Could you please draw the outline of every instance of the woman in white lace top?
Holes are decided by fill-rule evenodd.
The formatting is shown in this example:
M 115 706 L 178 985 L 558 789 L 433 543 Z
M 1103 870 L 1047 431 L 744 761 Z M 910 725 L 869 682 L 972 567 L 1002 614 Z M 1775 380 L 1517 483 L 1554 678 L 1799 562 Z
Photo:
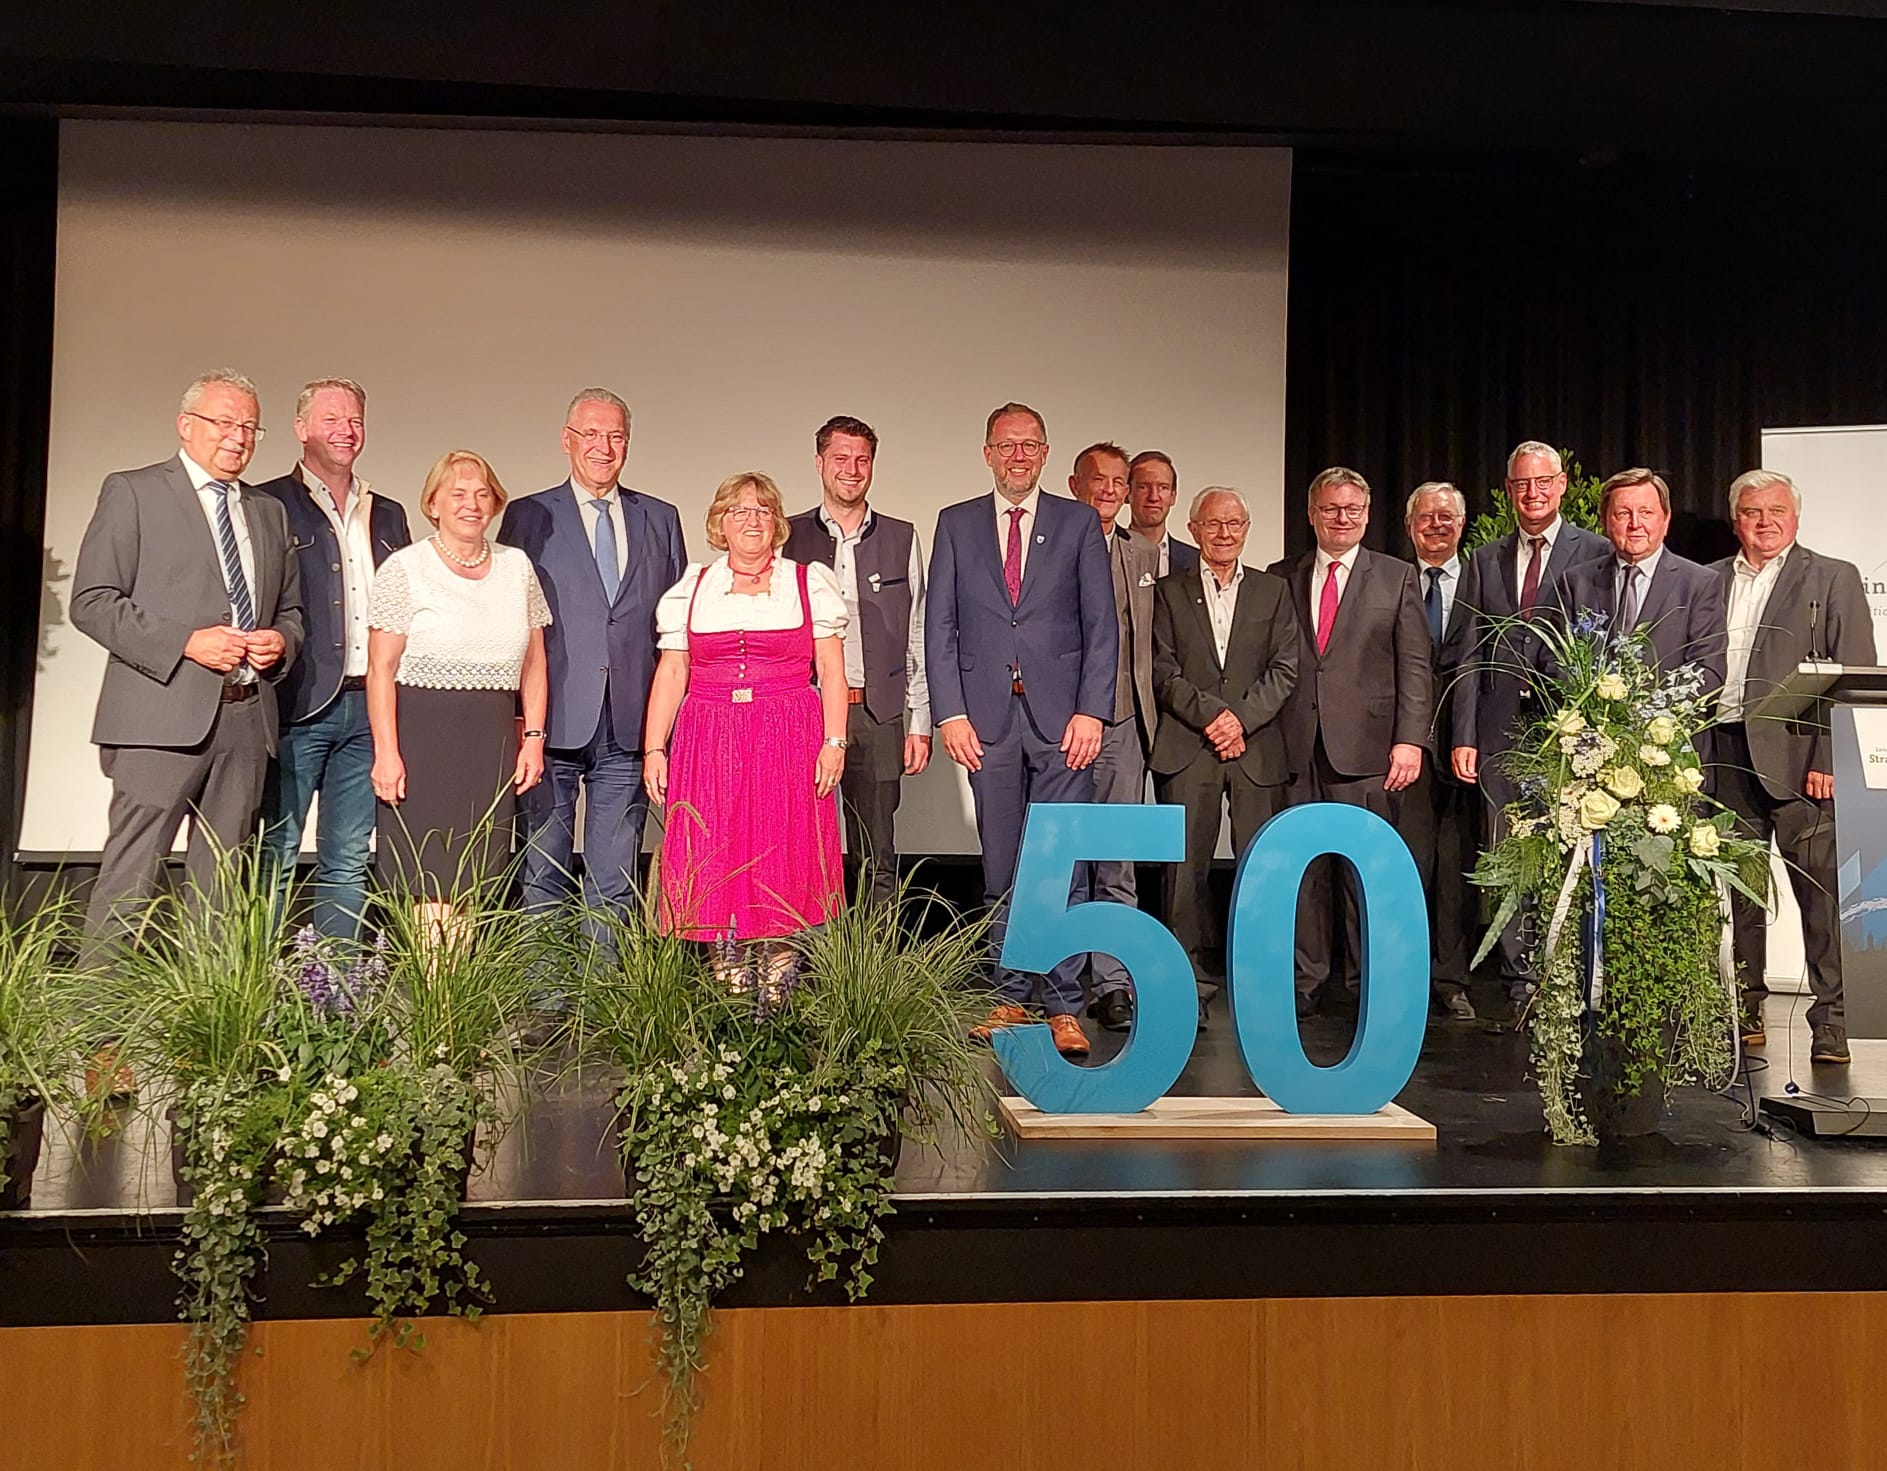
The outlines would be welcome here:
M 381 880 L 410 892 L 421 904 L 440 905 L 501 874 L 508 860 L 516 795 L 532 787 L 542 776 L 548 687 L 543 632 L 552 615 L 527 554 L 492 543 L 485 534 L 507 495 L 486 460 L 466 450 L 443 456 L 428 474 L 419 506 L 436 534 L 390 555 L 376 574 L 369 609 L 368 708 L 374 740 L 373 787 L 378 798 L 377 865 Z M 515 727 L 521 704 L 525 729 L 520 743 Z

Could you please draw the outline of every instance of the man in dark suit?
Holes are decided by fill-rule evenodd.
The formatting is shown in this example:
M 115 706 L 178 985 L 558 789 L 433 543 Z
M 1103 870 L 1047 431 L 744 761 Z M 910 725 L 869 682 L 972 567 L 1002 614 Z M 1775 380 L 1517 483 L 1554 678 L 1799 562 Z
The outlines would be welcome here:
M 848 744 L 840 788 L 847 838 L 846 865 L 857 899 L 888 906 L 897 896 L 898 864 L 894 825 L 905 777 L 918 777 L 929 764 L 932 742 L 928 686 L 923 653 L 924 575 L 922 546 L 914 526 L 868 506 L 878 440 L 871 426 L 858 418 L 839 416 L 829 420 L 815 433 L 815 467 L 823 485 L 821 505 L 791 518 L 784 555 L 799 562 L 819 561 L 835 569 L 850 616 L 843 639 L 848 688 Z
M 1397 824 L 1422 876 L 1430 922 L 1432 998 L 1436 1007 L 1450 1018 L 1472 1021 L 1476 1014 L 1467 994 L 1467 930 L 1476 902 L 1468 874 L 1474 864 L 1480 821 L 1480 798 L 1473 785 L 1460 781 L 1443 758 L 1424 762 L 1423 772 L 1403 796 Z M 1457 678 L 1466 650 L 1474 593 L 1464 580 L 1466 569 L 1457 552 L 1466 523 L 1466 500 L 1452 483 L 1432 480 L 1416 487 L 1405 507 L 1405 529 L 1416 556 L 1434 674 L 1435 706 L 1429 750 L 1439 758 L 1447 753 Z
M 1139 537 L 1106 536 L 1119 633 L 1116 694 L 1094 767 L 1094 801 L 1140 804 L 1145 798 L 1147 752 L 1156 720 L 1152 671 L 1152 608 L 1158 561 L 1157 546 Z M 1068 484 L 1075 499 L 1095 510 L 1104 533 L 1111 530 L 1128 493 L 1129 458 L 1118 445 L 1106 441 L 1089 446 L 1077 456 Z M 1116 958 L 1096 953 L 1089 965 L 1091 996 L 1087 1012 L 1109 1031 L 1128 1031 L 1133 1023 L 1133 992 L 1130 974 Z M 1092 898 L 1138 906 L 1135 869 L 1132 863 L 1111 861 L 1092 864 Z
M 200 376 L 184 393 L 176 423 L 181 453 L 166 462 L 107 476 L 77 558 L 70 615 L 74 626 L 107 648 L 108 660 L 93 730 L 103 770 L 112 782 L 109 829 L 86 917 L 81 965 L 95 965 L 125 912 L 151 897 L 180 821 L 192 819 L 185 873 L 200 895 L 211 893 L 218 852 L 235 849 L 253 834 L 279 715 L 271 686 L 293 664 L 303 642 L 299 575 L 282 506 L 240 481 L 262 433 L 255 385 L 240 374 L 224 370 Z
M 1726 669 L 1726 634 L 1722 580 L 1708 569 L 1680 557 L 1664 547 L 1671 517 L 1669 488 L 1656 472 L 1637 466 L 1615 474 L 1604 483 L 1601 493 L 1602 518 L 1614 555 L 1574 566 L 1555 587 L 1551 599 L 1552 614 L 1563 626 L 1587 611 L 1602 615 L 1615 638 L 1643 629 L 1658 667 L 1669 672 L 1689 664 L 1701 673 L 1705 693 L 1721 690 Z M 1699 748 L 1708 769 L 1710 731 L 1699 738 Z M 1544 648 L 1537 656 L 1549 675 L 1555 662 Z
M 1479 785 L 1485 799 L 1482 814 L 1482 845 L 1492 847 L 1505 833 L 1504 809 L 1518 794 L 1499 757 L 1511 749 L 1516 728 L 1532 713 L 1532 683 L 1539 641 L 1526 625 L 1566 571 L 1584 562 L 1609 557 L 1612 548 L 1604 537 L 1568 524 L 1559 514 L 1568 483 L 1559 451 L 1540 441 L 1530 440 L 1517 445 L 1508 457 L 1504 487 L 1515 512 L 1516 531 L 1475 549 L 1462 576 L 1474 591 L 1469 601 L 1472 621 L 1464 636 L 1466 653 L 1454 680 L 1450 725 L 1437 727 L 1439 740 L 1452 741 L 1450 764 L 1456 780 Z M 1502 931 L 1497 950 L 1503 983 L 1516 1012 L 1523 1010 L 1533 985 L 1521 918 L 1516 918 Z
M 983 455 L 994 476 L 995 491 L 949 507 L 938 516 L 926 608 L 926 654 L 937 735 L 949 756 L 969 772 L 981 845 L 985 900 L 992 908 L 991 955 L 999 958 L 1028 803 L 1089 801 L 1105 722 L 1115 709 L 1118 632 L 1105 539 L 1093 511 L 1037 489 L 1049 448 L 1043 420 L 1031 407 L 1011 401 L 990 413 Z M 1065 959 L 1043 982 L 1043 1004 L 1058 1050 L 1075 1057 L 1090 1050 L 1076 1015 L 1081 1003 L 1079 978 L 1085 956 Z M 995 986 L 1005 997 L 973 1035 L 1028 1021 L 1033 982 L 996 961 Z M 1086 897 L 1086 867 L 1078 864 L 1070 893 Z
M 644 717 L 656 659 L 654 613 L 661 595 L 681 577 L 687 562 L 679 516 L 673 505 L 619 484 L 631 431 L 627 403 L 606 388 L 584 388 L 574 396 L 565 415 L 560 441 L 571 468 L 566 482 L 511 503 L 504 515 L 498 539 L 529 554 L 553 616 L 545 635 L 550 691 L 545 778 L 521 800 L 528 836 L 521 872 L 526 907 L 549 908 L 574 893 L 574 828 L 579 790 L 585 797 L 583 892 L 587 904 L 626 907 L 635 884 L 647 801 L 641 776 Z
M 1326 800 L 1364 807 L 1393 823 L 1401 794 L 1419 777 L 1430 728 L 1434 689 L 1429 638 L 1414 567 L 1361 546 L 1370 506 L 1370 489 L 1360 473 L 1334 466 L 1312 479 L 1307 504 L 1317 544 L 1310 552 L 1275 563 L 1269 570 L 1289 582 L 1300 624 L 1299 678 L 1284 713 L 1284 734 L 1293 772 L 1291 805 Z M 1296 962 L 1297 1007 L 1300 1017 L 1312 1014 L 1331 969 L 1333 859 L 1314 862 L 1300 891 Z M 1360 913 L 1354 878 L 1344 866 L 1345 986 L 1356 989 L 1361 955 Z
M 1209 487 L 1194 499 L 1187 526 L 1202 551 L 1201 571 L 1176 571 L 1155 585 L 1154 677 L 1161 714 L 1150 760 L 1158 800 L 1186 808 L 1185 864 L 1165 867 L 1165 906 L 1170 925 L 1191 959 L 1200 993 L 1200 1025 L 1223 972 L 1208 958 L 1222 947 L 1223 926 L 1209 899 L 1209 880 L 1224 808 L 1229 807 L 1235 853 L 1241 854 L 1266 822 L 1283 806 L 1290 770 L 1279 716 L 1297 680 L 1300 641 L 1285 582 L 1239 562 L 1251 519 L 1243 496 L 1227 487 Z
M 376 493 L 354 470 L 365 441 L 365 391 L 351 379 L 326 377 L 303 386 L 293 426 L 303 452 L 291 473 L 256 488 L 282 504 L 299 565 L 305 630 L 302 652 L 275 687 L 283 729 L 264 804 L 263 847 L 284 892 L 293 875 L 310 804 L 319 793 L 313 923 L 319 933 L 339 939 L 357 936 L 363 915 L 376 804 L 371 782 L 373 742 L 366 711 L 367 609 L 374 572 L 391 552 L 411 542 L 406 513 L 400 502 Z
M 1157 575 L 1162 578 L 1173 571 L 1198 569 L 1201 560 L 1198 548 L 1172 538 L 1166 525 L 1177 498 L 1177 474 L 1172 460 L 1161 450 L 1149 449 L 1136 454 L 1129 463 L 1129 525 L 1115 530 L 1116 537 L 1134 537 L 1157 548 Z
M 1716 795 L 1757 842 L 1776 841 L 1787 866 L 1801 916 L 1808 980 L 1815 999 L 1807 1011 L 1813 1062 L 1844 1064 L 1851 1060 L 1846 1035 L 1833 820 L 1834 770 L 1827 708 L 1819 705 L 1787 719 L 1764 715 L 1760 702 L 1805 659 L 1866 666 L 1876 662 L 1876 643 L 1866 594 L 1857 568 L 1796 543 L 1801 495 L 1787 476 L 1757 469 L 1738 477 L 1729 490 L 1732 524 L 1743 551 L 1712 566 L 1723 592 L 1727 623 L 1726 676 L 1714 738 Z M 1732 895 L 1734 948 L 1741 979 L 1741 1024 L 1745 1044 L 1763 1043 L 1767 916 L 1742 895 Z

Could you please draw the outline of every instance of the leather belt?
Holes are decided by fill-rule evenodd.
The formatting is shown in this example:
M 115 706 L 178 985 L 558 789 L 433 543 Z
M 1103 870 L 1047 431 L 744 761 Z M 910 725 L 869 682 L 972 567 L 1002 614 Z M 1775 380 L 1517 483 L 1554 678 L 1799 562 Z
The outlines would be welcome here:
M 847 705 L 863 705 L 866 691 L 858 687 L 848 687 L 847 694 Z
M 220 702 L 225 704 L 245 702 L 258 696 L 261 688 L 259 681 L 240 684 L 224 684 L 221 689 Z
M 337 693 L 356 692 L 364 692 L 366 685 L 364 675 L 352 675 L 341 678 Z

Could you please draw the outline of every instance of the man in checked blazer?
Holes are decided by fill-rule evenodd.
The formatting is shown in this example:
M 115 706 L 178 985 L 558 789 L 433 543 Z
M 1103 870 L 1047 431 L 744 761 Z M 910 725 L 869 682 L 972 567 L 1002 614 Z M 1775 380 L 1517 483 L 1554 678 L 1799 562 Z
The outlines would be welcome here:
M 1325 800 L 1364 807 L 1393 824 L 1400 796 L 1419 776 L 1430 729 L 1433 695 L 1430 643 L 1414 566 L 1361 546 L 1369 515 L 1370 489 L 1360 473 L 1334 466 L 1318 474 L 1309 486 L 1308 509 L 1317 544 L 1312 550 L 1268 568 L 1289 583 L 1300 624 L 1299 678 L 1284 713 L 1284 736 L 1293 771 L 1291 805 Z M 1334 859 L 1313 862 L 1300 891 L 1296 964 L 1297 1009 L 1300 1017 L 1313 1013 L 1331 970 Z M 1360 913 L 1354 878 L 1344 866 L 1345 986 L 1357 988 L 1361 953 Z
M 1713 565 L 1727 611 L 1727 670 L 1714 737 L 1716 795 L 1758 842 L 1775 839 L 1785 859 L 1802 920 L 1805 960 L 1814 1001 L 1807 1010 L 1813 1063 L 1848 1063 L 1833 819 L 1834 768 L 1827 707 L 1821 704 L 1786 719 L 1763 714 L 1759 703 L 1805 659 L 1864 666 L 1876 663 L 1876 640 L 1861 576 L 1853 564 L 1822 555 L 1796 542 L 1801 496 L 1790 478 L 1774 472 L 1754 469 L 1733 481 L 1728 498 L 1741 553 Z M 1746 1046 L 1763 1043 L 1767 916 L 1744 896 L 1732 895 L 1734 949 L 1741 980 L 1741 1026 Z
M 1266 822 L 1283 807 L 1291 770 L 1279 717 L 1298 678 L 1300 642 L 1288 588 L 1281 579 L 1240 564 L 1251 517 L 1243 495 L 1228 487 L 1207 487 L 1194 499 L 1187 525 L 1203 556 L 1201 569 L 1176 570 L 1155 585 L 1153 623 L 1154 680 L 1160 715 L 1150 761 L 1158 800 L 1183 806 L 1186 813 L 1186 861 L 1164 869 L 1167 922 L 1191 959 L 1200 993 L 1200 1025 L 1223 973 L 1209 957 L 1223 945 L 1223 924 L 1209 900 L 1209 879 L 1224 808 L 1229 808 L 1235 854 L 1241 854 Z
M 1039 481 L 1049 448 L 1043 418 L 1029 406 L 1011 401 L 991 412 L 986 423 L 984 458 L 994 477 L 994 490 L 947 508 L 938 517 L 929 580 L 924 637 L 936 734 L 951 759 L 968 770 L 982 852 L 985 902 L 992 908 L 991 957 L 1000 957 L 1028 804 L 1091 801 L 1104 724 L 1115 711 L 1119 629 L 1106 542 L 1096 513 L 1075 501 L 1040 492 Z M 1061 962 L 1042 982 L 1042 1005 L 1059 1051 L 1083 1057 L 1090 1047 L 1077 1019 L 1084 954 Z M 972 1034 L 985 1041 L 994 1029 L 1026 1022 L 1036 980 L 997 963 L 993 983 L 1004 999 Z M 1077 864 L 1070 895 L 1087 898 L 1086 866 Z
M 71 622 L 110 653 L 91 736 L 112 786 L 108 833 L 86 915 L 82 966 L 97 964 L 126 914 L 155 893 L 164 857 L 185 817 L 192 821 L 185 873 L 200 895 L 210 893 L 218 851 L 237 849 L 254 831 L 269 758 L 276 748 L 278 715 L 273 686 L 298 657 L 303 635 L 299 574 L 282 505 L 240 481 L 263 432 L 255 386 L 241 374 L 221 369 L 197 378 L 184 392 L 176 422 L 181 451 L 168 461 L 107 476 L 76 560 Z

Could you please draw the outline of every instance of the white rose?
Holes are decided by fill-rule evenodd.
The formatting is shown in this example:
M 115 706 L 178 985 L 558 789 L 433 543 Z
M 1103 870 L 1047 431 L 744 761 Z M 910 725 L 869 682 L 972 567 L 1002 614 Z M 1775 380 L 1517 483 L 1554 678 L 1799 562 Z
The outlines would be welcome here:
M 1647 743 L 1640 746 L 1638 752 L 1638 759 L 1648 766 L 1661 767 L 1670 765 L 1672 759 L 1670 753 L 1661 747 Z
M 1691 829 L 1689 840 L 1690 851 L 1697 857 L 1708 858 L 1716 856 L 1720 850 L 1721 838 L 1719 831 L 1713 824 L 1699 823 Z
M 1647 813 L 1646 822 L 1651 831 L 1660 834 L 1670 834 L 1676 832 L 1681 825 L 1681 819 L 1676 807 L 1667 803 L 1660 803 L 1652 806 Z
M 1604 780 L 1605 785 L 1615 797 L 1627 800 L 1635 798 L 1642 794 L 1644 787 L 1643 778 L 1635 768 L 1627 766 L 1615 768 L 1605 773 Z
M 1614 702 L 1624 700 L 1628 693 L 1628 688 L 1622 677 L 1615 672 L 1608 672 L 1599 679 L 1595 687 L 1595 693 L 1602 699 Z
M 1674 780 L 1680 789 L 1688 793 L 1694 794 L 1701 791 L 1704 783 L 1704 775 L 1700 767 L 1683 767 L 1674 772 Z
M 1579 823 L 1588 830 L 1595 831 L 1604 827 L 1620 810 L 1620 803 L 1604 791 L 1595 789 L 1587 792 L 1579 804 Z
M 1555 733 L 1564 736 L 1574 735 L 1585 729 L 1586 722 L 1582 714 L 1574 709 L 1561 709 L 1552 720 L 1552 728 Z
M 1675 740 L 1678 732 L 1675 720 L 1668 716 L 1661 715 L 1654 718 L 1647 727 L 1647 735 L 1652 742 L 1661 745 L 1668 745 Z

